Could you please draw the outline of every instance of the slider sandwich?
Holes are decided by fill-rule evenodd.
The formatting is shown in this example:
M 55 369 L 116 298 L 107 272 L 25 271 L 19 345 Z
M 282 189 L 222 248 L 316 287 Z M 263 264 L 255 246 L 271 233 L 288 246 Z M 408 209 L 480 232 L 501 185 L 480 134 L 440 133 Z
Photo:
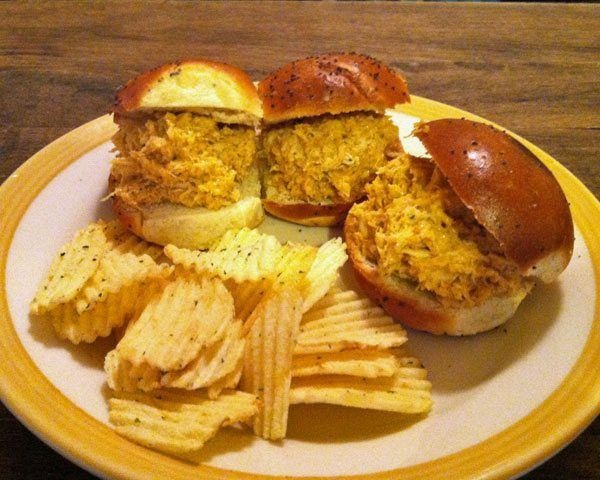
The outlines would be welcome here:
M 381 168 L 376 179 L 366 188 L 367 200 L 352 206 L 343 229 L 350 259 L 358 281 L 369 295 L 392 316 L 407 326 L 437 334 L 465 335 L 490 330 L 509 319 L 536 282 L 552 283 L 566 267 L 572 255 L 574 238 L 572 217 L 564 193 L 550 171 L 526 148 L 507 134 L 485 124 L 457 119 L 443 119 L 417 125 L 414 133 L 427 149 L 431 160 L 402 155 Z
M 189 60 L 165 65 L 140 75 L 129 82 L 117 92 L 113 110 L 115 122 L 119 128 L 113 139 L 118 154 L 112 164 L 109 182 L 113 210 L 127 227 L 145 240 L 164 245 L 169 243 L 188 248 L 206 248 L 229 229 L 255 226 L 262 221 L 263 212 L 260 200 L 260 186 L 256 157 L 257 140 L 256 132 L 262 116 L 261 104 L 255 87 L 248 75 L 240 69 L 225 64 L 203 60 Z
M 273 215 L 299 224 L 325 226 L 341 223 L 353 203 L 363 197 L 365 185 L 374 178 L 375 172 L 402 151 L 398 136 L 398 129 L 384 113 L 385 109 L 410 100 L 405 79 L 382 63 L 367 56 L 352 53 L 324 55 L 302 59 L 288 64 L 271 74 L 259 83 L 258 90 L 263 104 L 264 122 L 261 138 L 260 153 L 263 171 L 263 207 Z

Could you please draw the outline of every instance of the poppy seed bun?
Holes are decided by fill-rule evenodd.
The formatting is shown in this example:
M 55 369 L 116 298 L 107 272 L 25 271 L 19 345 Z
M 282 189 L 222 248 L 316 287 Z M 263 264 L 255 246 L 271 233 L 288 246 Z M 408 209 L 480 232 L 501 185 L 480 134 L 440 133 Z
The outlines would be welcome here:
M 462 119 L 443 119 L 419 124 L 413 133 L 424 145 L 453 190 L 464 204 L 470 209 L 479 223 L 496 238 L 507 257 L 518 265 L 523 275 L 536 277 L 547 283 L 553 281 L 566 267 L 572 255 L 574 238 L 573 223 L 567 200 L 560 186 L 548 168 L 531 152 L 512 137 L 488 125 Z
M 263 199 L 262 203 L 265 210 L 275 216 L 282 219 L 295 223 L 308 226 L 333 226 L 341 224 L 344 220 L 353 203 L 327 204 L 320 205 L 303 203 L 286 203 L 283 201 L 278 202 L 267 199 Z
M 216 116 L 221 122 L 256 125 L 262 116 L 261 104 L 255 87 L 251 79 L 244 71 L 226 64 L 205 60 L 186 60 L 181 62 L 169 63 L 138 75 L 118 91 L 113 109 L 114 117 L 133 115 L 155 110 L 180 111 L 192 111 Z
M 336 114 L 357 111 L 373 111 L 381 113 L 387 108 L 410 101 L 407 84 L 403 76 L 371 57 L 354 53 L 343 53 L 315 56 L 289 63 L 272 73 L 259 83 L 258 91 L 262 101 L 265 123 L 275 123 L 300 118 L 325 114 Z

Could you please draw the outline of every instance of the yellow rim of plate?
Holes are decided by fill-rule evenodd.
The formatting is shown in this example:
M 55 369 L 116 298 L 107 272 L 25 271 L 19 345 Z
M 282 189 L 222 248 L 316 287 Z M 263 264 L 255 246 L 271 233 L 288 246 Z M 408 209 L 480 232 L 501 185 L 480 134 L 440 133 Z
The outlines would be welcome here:
M 31 430 L 69 459 L 94 473 L 119 479 L 169 478 L 175 480 L 193 476 L 205 478 L 255 479 L 263 476 L 188 464 L 138 446 L 120 437 L 108 427 L 90 416 L 65 397 L 38 369 L 19 340 L 11 319 L 6 294 L 6 264 L 9 247 L 19 223 L 32 201 L 55 176 L 86 152 L 108 140 L 115 130 L 111 117 L 106 115 L 75 129 L 52 143 L 33 156 L 0 186 L 0 315 L 0 397 L 8 408 Z M 581 182 L 549 155 L 522 138 L 512 134 L 540 158 L 552 171 L 564 190 L 571 205 L 574 220 L 583 235 L 593 263 L 596 288 L 596 295 L 593 324 L 585 346 L 574 366 L 558 388 L 529 414 L 501 432 L 475 445 L 438 459 L 404 468 L 367 475 L 335 477 L 339 479 L 388 478 L 445 480 L 451 471 L 453 479 L 482 478 L 490 479 L 511 477 L 535 467 L 575 438 L 600 412 L 600 319 L 600 218 L 600 204 Z M 491 122 L 456 108 L 412 95 L 412 103 L 398 108 L 401 112 L 426 120 L 450 117 L 463 117 L 478 121 Z

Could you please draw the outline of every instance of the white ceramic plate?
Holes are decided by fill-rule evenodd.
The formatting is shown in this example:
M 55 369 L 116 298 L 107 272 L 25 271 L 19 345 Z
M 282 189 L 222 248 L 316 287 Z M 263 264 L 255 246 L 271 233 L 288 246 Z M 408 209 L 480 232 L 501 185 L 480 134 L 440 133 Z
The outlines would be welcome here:
M 600 222 L 599 205 L 590 194 L 573 207 L 577 226 L 574 257 L 556 284 L 536 287 L 509 322 L 494 331 L 467 338 L 438 337 L 409 330 L 409 347 L 426 365 L 433 385 L 434 410 L 427 416 L 415 419 L 393 414 L 328 406 L 292 406 L 287 439 L 274 445 L 239 430 L 225 429 L 204 448 L 199 458 L 205 466 L 191 465 L 130 444 L 105 427 L 108 423 L 105 380 L 102 367 L 104 356 L 114 343 L 107 338 L 90 345 L 73 346 L 56 339 L 51 327 L 28 319 L 28 305 L 56 250 L 88 222 L 111 216 L 104 198 L 111 154 L 110 120 L 104 117 L 73 132 L 69 141 L 60 145 L 53 144 L 18 171 L 0 191 L 0 226 L 10 232 L 0 266 L 5 273 L 0 306 L 0 332 L 7 331 L 0 343 L 0 360 L 7 359 L 0 371 L 0 395 L 9 408 L 38 435 L 74 461 L 100 475 L 117 478 L 147 478 L 164 468 L 173 479 L 192 473 L 218 477 L 225 469 L 229 478 L 245 478 L 245 474 L 312 476 L 386 475 L 407 478 L 442 478 L 452 468 L 452 478 L 468 478 L 485 468 L 491 478 L 519 474 L 543 460 L 574 437 L 598 414 L 599 388 L 597 371 L 583 383 L 579 371 L 600 361 L 598 350 L 598 245 L 591 244 Z M 408 135 L 418 117 L 459 116 L 455 109 L 445 113 L 441 105 L 417 97 L 404 113 L 393 113 L 407 151 L 422 154 L 422 146 Z M 323 228 L 307 228 L 269 218 L 260 228 L 284 239 L 320 244 L 337 231 Z M 586 189 L 545 154 L 535 153 L 555 171 L 570 200 Z M 58 422 L 40 402 L 55 401 L 70 421 Z M 570 421 L 558 413 L 576 411 L 564 398 L 576 392 L 583 403 Z M 18 212 L 8 212 L 10 188 L 20 191 Z M 97 442 L 94 452 L 84 450 L 90 440 Z M 530 440 L 524 444 L 519 432 L 529 431 Z M 15 381 L 19 371 L 30 378 Z M 350 285 L 353 279 L 347 271 L 343 277 Z M 28 396 L 26 389 L 37 391 Z

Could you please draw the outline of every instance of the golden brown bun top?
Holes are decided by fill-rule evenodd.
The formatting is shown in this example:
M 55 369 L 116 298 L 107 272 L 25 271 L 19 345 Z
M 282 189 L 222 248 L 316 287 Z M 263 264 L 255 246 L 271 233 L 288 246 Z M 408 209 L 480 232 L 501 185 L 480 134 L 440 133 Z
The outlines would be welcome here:
M 258 90 L 263 104 L 264 120 L 270 124 L 298 118 L 328 114 L 336 114 L 362 110 L 381 112 L 398 104 L 410 101 L 407 85 L 403 76 L 371 57 L 354 53 L 346 54 L 329 54 L 301 59 L 285 65 L 271 74 L 259 83 Z
M 418 124 L 414 133 L 424 145 L 456 194 L 467 207 L 472 210 L 475 217 L 499 242 L 507 257 L 517 263 L 524 274 L 538 277 L 546 282 L 552 281 L 567 266 L 572 254 L 574 238 L 572 217 L 564 193 L 549 169 L 531 152 L 512 137 L 488 125 L 462 119 L 444 119 Z
M 116 117 L 138 114 L 142 112 L 154 110 L 180 110 L 203 111 L 211 109 L 238 112 L 242 114 L 240 123 L 250 123 L 244 120 L 244 116 L 251 116 L 257 120 L 262 117 L 261 103 L 251 78 L 242 70 L 226 64 L 205 60 L 186 60 L 178 62 L 169 63 L 143 73 L 131 80 L 117 92 L 113 110 Z

